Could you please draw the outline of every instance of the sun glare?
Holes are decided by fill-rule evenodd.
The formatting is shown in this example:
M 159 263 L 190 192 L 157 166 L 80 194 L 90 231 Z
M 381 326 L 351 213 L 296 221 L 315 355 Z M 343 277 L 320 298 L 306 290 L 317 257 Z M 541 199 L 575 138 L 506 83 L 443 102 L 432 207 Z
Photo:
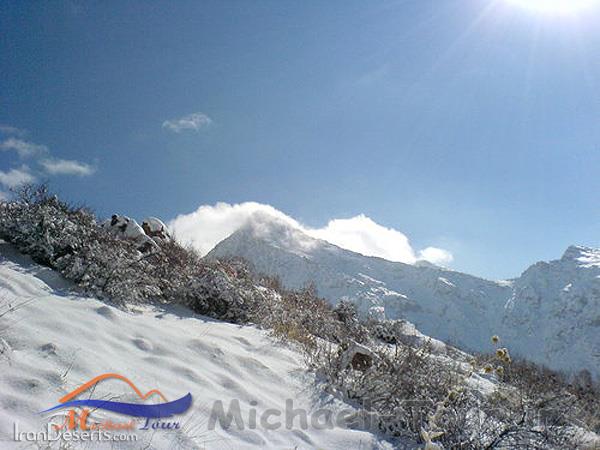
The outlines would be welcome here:
M 509 2 L 528 9 L 548 14 L 574 14 L 580 12 L 593 6 L 597 6 L 600 2 L 599 0 L 506 0 Z

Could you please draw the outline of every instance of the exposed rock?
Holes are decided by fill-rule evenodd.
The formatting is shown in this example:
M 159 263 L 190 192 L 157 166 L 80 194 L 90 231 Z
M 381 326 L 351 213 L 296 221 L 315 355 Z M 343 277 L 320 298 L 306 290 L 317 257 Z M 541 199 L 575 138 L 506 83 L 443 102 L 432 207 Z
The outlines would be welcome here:
M 345 351 L 341 360 L 342 370 L 350 366 L 355 370 L 362 371 L 368 370 L 373 364 L 378 357 L 372 350 L 363 345 L 355 343 Z
M 171 238 L 167 227 L 160 219 L 153 217 L 147 217 L 142 223 L 142 228 L 146 235 L 154 239 L 163 240 L 168 240 Z

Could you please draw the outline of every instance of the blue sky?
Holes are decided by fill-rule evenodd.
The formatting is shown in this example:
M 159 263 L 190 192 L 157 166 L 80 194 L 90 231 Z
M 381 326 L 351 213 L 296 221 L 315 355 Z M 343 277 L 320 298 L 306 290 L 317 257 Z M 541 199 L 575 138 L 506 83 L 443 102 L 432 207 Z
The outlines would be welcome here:
M 167 220 L 220 201 L 234 204 L 251 201 L 270 205 L 309 227 L 320 228 L 333 219 L 364 215 L 381 225 L 404 233 L 415 249 L 437 246 L 454 254 L 453 268 L 492 278 L 514 277 L 536 260 L 558 258 L 569 244 L 600 246 L 598 195 L 600 188 L 600 6 L 576 15 L 546 14 L 514 4 L 516 0 L 407 0 L 390 2 L 338 1 L 41 2 L 5 1 L 0 7 L 0 174 L 4 191 L 27 175 L 50 182 L 52 188 L 77 203 L 86 203 L 104 217 L 116 212 L 140 219 L 151 214 Z

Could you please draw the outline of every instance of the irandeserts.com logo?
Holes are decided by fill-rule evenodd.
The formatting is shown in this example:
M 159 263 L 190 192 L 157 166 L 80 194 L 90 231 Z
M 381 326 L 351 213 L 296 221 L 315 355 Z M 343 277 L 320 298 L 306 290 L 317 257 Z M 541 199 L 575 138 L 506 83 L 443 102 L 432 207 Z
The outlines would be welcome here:
M 173 416 L 185 413 L 190 407 L 193 400 L 190 392 L 175 401 L 168 401 L 159 389 L 152 389 L 144 393 L 127 377 L 114 373 L 107 373 L 98 376 L 88 381 L 59 399 L 58 404 L 42 412 L 43 415 L 53 414 L 50 421 L 46 432 L 36 433 L 36 440 L 55 440 L 50 437 L 83 440 L 96 440 L 111 439 L 112 433 L 116 432 L 121 433 L 139 430 L 176 430 L 180 428 L 180 423 L 171 419 Z M 121 382 L 135 394 L 136 402 L 124 402 L 103 398 L 93 398 L 99 384 L 110 380 L 116 380 Z M 15 423 L 15 440 L 29 440 L 30 433 L 19 433 Z M 56 417 L 60 418 L 56 424 Z

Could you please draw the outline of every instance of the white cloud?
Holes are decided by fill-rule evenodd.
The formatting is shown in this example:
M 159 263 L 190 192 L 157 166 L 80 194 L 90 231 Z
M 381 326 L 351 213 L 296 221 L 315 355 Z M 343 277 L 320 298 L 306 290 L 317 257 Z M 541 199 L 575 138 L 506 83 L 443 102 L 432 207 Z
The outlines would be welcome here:
M 7 192 L 1 191 L 0 192 L 0 201 L 7 201 L 9 198 L 9 194 Z
M 262 215 L 281 220 L 295 227 L 301 227 L 298 223 L 278 210 L 268 205 L 252 202 L 232 205 L 225 203 L 218 203 L 214 206 L 208 205 L 201 206 L 194 212 L 177 216 L 169 225 L 175 234 L 178 240 L 199 250 L 203 255 L 207 253 L 218 243 L 252 220 Z
M 324 228 L 309 230 L 310 235 L 327 241 L 341 247 L 369 256 L 377 256 L 389 260 L 414 264 L 416 257 L 407 237 L 399 231 L 379 225 L 367 216 L 361 214 L 352 218 L 331 220 Z
M 91 175 L 95 172 L 95 168 L 88 164 L 73 160 L 55 159 L 45 159 L 40 162 L 40 164 L 48 174 L 55 175 L 66 175 L 87 176 Z
M 182 117 L 163 121 L 162 127 L 171 131 L 178 133 L 185 131 L 198 131 L 202 128 L 207 127 L 213 123 L 212 119 L 202 112 L 197 112 Z
M 95 172 L 96 168 L 89 164 L 73 160 L 58 159 L 51 156 L 47 146 L 30 142 L 14 136 L 23 136 L 25 132 L 15 127 L 4 124 L 0 124 L 0 134 L 11 136 L 6 138 L 0 142 L 0 151 L 14 151 L 18 154 L 20 158 L 33 157 L 46 173 L 52 175 L 73 175 L 82 177 L 91 175 Z M 0 172 L 0 183 L 6 186 L 13 187 L 26 183 L 35 182 L 36 178 L 28 167 L 23 166 L 19 169 L 13 169 L 7 172 Z
M 419 259 L 422 260 L 428 261 L 434 264 L 441 265 L 447 265 L 451 263 L 454 259 L 452 254 L 446 250 L 440 248 L 432 247 L 427 247 L 419 252 Z
M 17 152 L 21 158 L 45 153 L 49 150 L 47 147 L 43 145 L 36 144 L 29 142 L 16 138 L 9 138 L 0 143 L 0 149 L 6 151 L 13 150 Z
M 11 188 L 15 188 L 28 183 L 32 183 L 36 181 L 36 179 L 34 175 L 30 173 L 28 166 L 22 166 L 17 169 L 12 169 L 7 172 L 0 171 L 0 183 L 6 187 Z
M 25 131 L 13 126 L 5 124 L 0 124 L 0 133 L 8 135 L 24 136 L 26 133 Z
M 437 264 L 446 264 L 452 261 L 452 256 L 447 250 L 429 247 L 417 253 L 412 247 L 407 236 L 400 231 L 380 225 L 365 215 L 360 215 L 347 219 L 333 219 L 323 228 L 309 228 L 271 206 L 253 202 L 238 204 L 217 203 L 215 206 L 207 205 L 200 206 L 194 213 L 180 215 L 168 224 L 180 242 L 191 245 L 203 254 L 207 253 L 218 243 L 249 222 L 264 221 L 265 216 L 296 228 L 313 237 L 325 240 L 340 247 L 369 256 L 375 256 L 390 260 L 412 264 L 421 259 Z

